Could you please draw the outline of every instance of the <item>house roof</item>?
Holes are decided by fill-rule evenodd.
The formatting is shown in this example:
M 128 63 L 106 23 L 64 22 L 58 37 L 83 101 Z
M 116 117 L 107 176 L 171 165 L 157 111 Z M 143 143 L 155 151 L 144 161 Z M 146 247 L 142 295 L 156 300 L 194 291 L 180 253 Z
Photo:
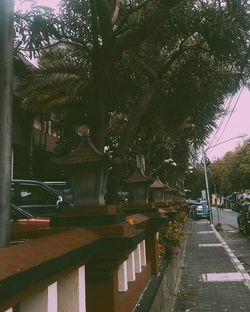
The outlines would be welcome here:
M 157 176 L 155 181 L 150 185 L 150 188 L 165 188 L 165 186 L 161 181 L 159 177 Z
M 82 142 L 78 145 L 78 147 L 73 150 L 72 153 L 60 159 L 53 159 L 54 162 L 58 164 L 65 165 L 77 164 L 95 162 L 104 161 L 102 160 L 106 159 L 106 155 L 100 151 L 93 145 L 88 136 L 83 136 Z

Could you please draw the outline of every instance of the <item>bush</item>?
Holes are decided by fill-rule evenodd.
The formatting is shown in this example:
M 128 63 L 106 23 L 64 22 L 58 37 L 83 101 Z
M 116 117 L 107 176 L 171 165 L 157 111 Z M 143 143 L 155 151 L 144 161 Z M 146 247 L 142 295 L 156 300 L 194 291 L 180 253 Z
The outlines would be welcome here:
M 176 252 L 176 247 L 179 247 L 182 240 L 187 236 L 187 232 L 184 231 L 183 226 L 184 223 L 187 215 L 184 211 L 180 211 L 182 212 L 178 213 L 174 221 L 171 221 L 166 225 L 161 228 L 159 232 L 159 239 L 157 240 L 156 249 L 157 253 L 159 257 L 168 258 L 172 257 Z

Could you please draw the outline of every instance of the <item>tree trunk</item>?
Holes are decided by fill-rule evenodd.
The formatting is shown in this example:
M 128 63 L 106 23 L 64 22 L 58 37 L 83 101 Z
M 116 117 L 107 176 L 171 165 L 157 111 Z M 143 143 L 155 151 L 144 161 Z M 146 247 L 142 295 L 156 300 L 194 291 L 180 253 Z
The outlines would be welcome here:
M 104 151 L 105 136 L 106 128 L 106 108 L 107 104 L 110 99 L 110 81 L 112 77 L 111 73 L 112 71 L 112 66 L 108 59 L 112 60 L 109 56 L 109 46 L 105 44 L 112 41 L 111 36 L 112 32 L 111 17 L 109 22 L 106 4 L 101 1 L 91 0 L 92 37 L 93 42 L 92 67 L 93 76 L 92 97 L 92 107 L 89 118 L 90 124 L 90 136 L 93 143 L 100 151 Z M 98 39 L 100 31 L 105 46 L 101 47 Z M 105 19 L 106 24 L 111 26 L 105 28 Z M 103 11 L 100 9 L 103 8 Z
M 48 132 L 49 134 L 49 121 L 47 118 L 45 122 L 44 136 L 43 145 L 43 150 L 45 154 L 47 150 Z
M 105 114 L 105 100 L 102 95 L 102 93 L 100 89 L 99 83 L 98 81 L 95 85 L 96 89 L 96 94 L 93 98 L 93 107 L 91 113 L 89 117 L 90 135 L 92 142 L 96 148 L 100 150 L 102 152 L 104 151 L 105 133 L 106 129 Z
M 13 0 L 0 0 L 0 62 L 0 137 L 0 247 L 6 246 L 9 240 L 10 202 L 11 171 L 12 128 L 12 103 L 13 69 Z
M 138 103 L 136 109 L 133 113 L 133 116 L 130 116 L 129 120 L 126 127 L 123 132 L 119 145 L 118 156 L 120 160 L 120 163 L 112 166 L 112 170 L 109 179 L 107 201 L 108 204 L 116 204 L 117 199 L 118 189 L 121 183 L 123 167 L 124 162 L 126 159 L 127 151 L 129 147 L 131 140 L 136 132 L 138 126 L 140 121 L 145 113 L 151 102 L 159 85 L 156 79 L 149 87 L 142 98 Z
M 144 94 L 142 98 L 138 102 L 134 112 L 129 118 L 128 122 L 124 130 L 119 143 L 118 153 L 121 163 L 118 165 L 113 166 L 111 174 L 109 183 L 108 196 L 108 203 L 112 204 L 116 204 L 117 192 L 118 188 L 120 184 L 122 173 L 123 163 L 125 160 L 129 146 L 131 140 L 135 134 L 141 120 L 144 115 L 152 103 L 152 101 L 159 87 L 162 78 L 166 72 L 170 69 L 172 65 L 178 58 L 182 53 L 184 49 L 179 49 L 172 54 L 168 60 L 162 67 L 156 76 L 156 77 L 150 84 Z

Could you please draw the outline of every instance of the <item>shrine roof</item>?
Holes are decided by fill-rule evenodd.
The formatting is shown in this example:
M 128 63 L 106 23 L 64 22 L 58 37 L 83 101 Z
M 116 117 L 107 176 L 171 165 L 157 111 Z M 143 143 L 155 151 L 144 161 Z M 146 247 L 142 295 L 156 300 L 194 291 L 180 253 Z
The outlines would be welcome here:
M 129 183 L 144 182 L 150 182 L 150 179 L 147 177 L 145 175 L 138 167 L 136 171 L 131 177 L 130 177 L 125 181 Z
M 53 159 L 54 162 L 58 164 L 65 165 L 78 164 L 92 162 L 98 162 L 102 160 L 106 159 L 106 155 L 97 149 L 90 140 L 88 136 L 84 136 L 86 137 L 83 137 L 82 141 L 70 154 L 60 159 Z
M 165 188 L 165 184 L 163 184 L 158 176 L 157 176 L 156 180 L 150 185 L 150 188 Z

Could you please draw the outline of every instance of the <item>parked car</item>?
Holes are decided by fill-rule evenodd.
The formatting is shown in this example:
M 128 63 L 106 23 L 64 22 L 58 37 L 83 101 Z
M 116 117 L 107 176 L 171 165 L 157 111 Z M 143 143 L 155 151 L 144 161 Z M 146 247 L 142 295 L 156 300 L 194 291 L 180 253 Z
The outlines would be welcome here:
M 118 193 L 118 203 L 122 205 L 123 204 L 125 204 L 129 202 L 129 192 L 125 191 L 121 191 L 119 192 Z
M 196 200 L 192 200 L 188 202 L 188 205 L 189 213 L 192 219 L 197 219 L 206 218 L 209 220 L 210 218 L 207 201 L 206 200 L 202 200 L 198 199 Z
M 50 218 L 46 217 L 35 217 L 33 216 L 29 213 L 23 210 L 15 204 L 11 204 L 11 211 L 10 216 L 11 214 L 10 227 L 10 233 L 11 241 L 26 237 L 31 232 L 33 232 L 37 230 L 46 229 L 50 228 Z
M 249 235 L 250 233 L 250 204 L 249 202 L 245 202 L 245 203 L 241 205 L 241 208 L 238 215 L 237 220 L 238 225 L 239 229 L 240 232 L 246 235 Z
M 68 183 L 64 181 L 45 181 L 44 183 L 53 189 L 60 195 L 62 196 L 63 200 L 67 202 L 72 206 L 74 201 L 74 196 L 72 191 Z
M 62 197 L 55 191 L 43 182 L 33 180 L 29 180 L 13 179 L 11 185 L 11 203 L 15 204 L 25 211 L 30 213 L 34 216 L 49 216 L 56 215 L 60 212 L 60 208 L 64 207 L 69 205 L 69 203 L 65 202 Z

